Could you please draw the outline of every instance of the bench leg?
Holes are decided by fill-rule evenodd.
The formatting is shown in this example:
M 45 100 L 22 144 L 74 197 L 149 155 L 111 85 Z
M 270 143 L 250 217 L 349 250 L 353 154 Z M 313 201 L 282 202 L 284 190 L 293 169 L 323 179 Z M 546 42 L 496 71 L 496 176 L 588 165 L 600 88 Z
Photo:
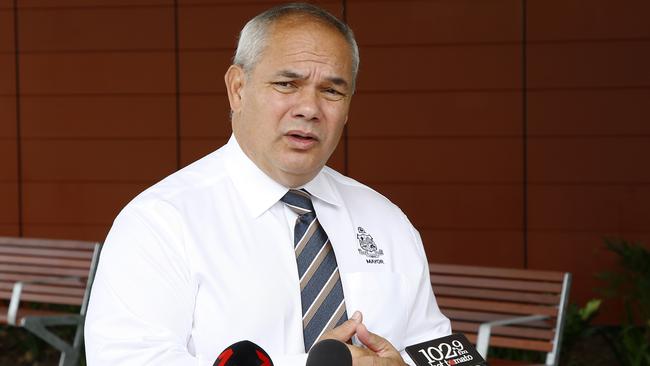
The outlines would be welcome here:
M 22 326 L 61 352 L 61 356 L 59 366 L 69 366 L 78 365 L 79 361 L 83 331 L 82 323 L 80 316 L 66 316 L 64 317 L 28 317 L 24 319 Z M 73 344 L 70 344 L 46 328 L 49 326 L 56 326 L 59 325 L 77 325 Z

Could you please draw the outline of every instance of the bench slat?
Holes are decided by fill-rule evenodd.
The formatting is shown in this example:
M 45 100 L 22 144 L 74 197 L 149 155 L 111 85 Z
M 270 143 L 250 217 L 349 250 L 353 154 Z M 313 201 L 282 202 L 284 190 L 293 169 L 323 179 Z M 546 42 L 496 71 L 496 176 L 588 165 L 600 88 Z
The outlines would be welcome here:
M 540 271 L 525 269 L 519 269 L 490 267 L 468 266 L 460 265 L 438 264 L 429 263 L 429 267 L 430 273 L 456 274 L 466 276 L 492 277 L 516 279 L 524 279 L 557 282 L 562 283 L 564 279 L 564 273 L 560 272 L 546 271 Z
M 520 349 L 528 350 L 545 352 L 549 352 L 552 350 L 553 346 L 551 342 L 518 339 L 499 336 L 495 336 L 490 338 L 490 346 Z M 476 344 L 476 335 L 472 334 L 468 334 L 467 337 L 472 343 Z
M 28 292 L 33 293 L 56 294 L 62 294 L 78 296 L 82 296 L 85 290 L 81 285 L 69 286 L 58 286 L 46 284 L 47 285 L 33 284 L 26 284 L 23 288 L 23 293 Z M 0 281 L 0 290 L 8 291 L 12 291 L 14 287 L 15 282 L 4 282 Z
M 492 301 L 475 300 L 471 300 L 456 298 L 452 298 L 440 297 L 438 301 L 439 306 L 443 308 L 450 308 L 476 310 L 487 310 L 501 313 L 527 315 L 531 314 L 540 315 L 557 316 L 557 307 L 539 306 Z
M 64 315 L 68 315 L 71 313 L 66 312 L 51 310 L 46 310 L 25 308 L 21 308 L 18 313 L 18 319 L 22 318 L 26 316 L 43 316 Z M 0 324 L 6 324 L 8 320 L 7 317 L 8 311 L 7 307 L 0 306 Z
M 58 275 L 65 276 L 70 276 L 83 278 L 87 277 L 88 273 L 88 269 L 66 268 L 58 268 L 54 267 L 46 269 L 40 266 L 15 265 L 5 264 L 0 264 L 0 272 L 10 273 L 33 274 L 37 275 L 45 273 L 50 276 Z
M 24 281 L 28 282 L 31 281 L 47 281 L 51 284 L 59 284 L 62 286 L 75 286 L 77 285 L 85 287 L 85 278 L 76 276 L 71 276 L 70 278 L 58 277 L 54 277 L 50 275 L 46 274 L 29 274 L 29 275 L 14 273 L 6 273 L 0 272 L 0 281 L 7 281 L 11 282 Z
M 535 339 L 549 341 L 553 339 L 555 333 L 551 330 L 546 330 L 526 327 L 514 326 L 510 327 L 496 326 L 492 328 L 492 334 L 497 335 Z M 452 329 L 466 333 L 477 333 L 480 323 L 476 323 L 456 321 L 452 321 Z
M 465 277 L 457 276 L 431 275 L 430 280 L 433 285 L 447 285 L 460 286 L 474 288 L 504 289 L 513 290 L 518 290 L 526 292 L 560 293 L 562 289 L 562 284 L 545 282 L 523 281 L 497 279 L 483 278 Z
M 89 242 L 69 240 L 61 240 L 25 238 L 5 237 L 0 237 L 0 246 L 13 246 L 26 247 L 49 248 L 56 248 L 80 250 L 87 250 L 93 253 L 95 243 Z
M 0 254 L 11 254 L 25 256 L 46 257 L 69 258 L 76 258 L 88 260 L 92 258 L 92 251 L 78 251 L 66 249 L 47 249 L 15 246 L 0 246 Z
M 514 316 L 510 314 L 493 313 L 481 311 L 458 310 L 454 309 L 444 309 L 444 314 L 451 319 L 469 322 L 476 322 L 481 323 L 511 318 Z M 532 327 L 549 329 L 554 327 L 556 319 L 554 317 L 547 319 L 534 321 L 526 323 L 527 326 Z
M 8 255 L 0 254 L 0 263 L 15 264 L 33 264 L 41 266 L 41 272 L 46 271 L 45 267 L 56 267 L 77 268 L 88 269 L 88 260 L 65 259 L 48 257 L 38 256 L 39 257 L 31 256 L 26 256 Z
M 444 286 L 436 286 L 436 296 L 443 295 L 451 297 L 459 297 L 494 300 L 503 300 L 527 303 L 537 303 L 553 305 L 558 303 L 559 299 L 559 295 L 546 294 L 542 293 L 524 293 L 520 292 L 470 288 L 463 288 Z
M 21 302 L 36 302 L 53 304 L 72 305 L 81 305 L 83 295 L 79 296 L 48 295 L 41 294 L 37 294 L 26 292 L 21 293 Z M 10 298 L 12 292 L 0 291 L 0 298 Z

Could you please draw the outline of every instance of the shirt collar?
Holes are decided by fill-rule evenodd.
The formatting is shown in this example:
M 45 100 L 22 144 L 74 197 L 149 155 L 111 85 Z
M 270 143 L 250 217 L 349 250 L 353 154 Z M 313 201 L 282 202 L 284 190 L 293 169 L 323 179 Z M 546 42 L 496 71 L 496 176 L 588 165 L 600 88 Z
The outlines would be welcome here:
M 245 205 L 253 217 L 257 217 L 269 209 L 283 197 L 289 189 L 266 175 L 243 151 L 232 134 L 224 148 L 225 160 L 229 174 Z M 328 204 L 339 206 L 343 203 L 339 193 L 321 170 L 313 180 L 298 188 L 304 188 L 314 197 Z

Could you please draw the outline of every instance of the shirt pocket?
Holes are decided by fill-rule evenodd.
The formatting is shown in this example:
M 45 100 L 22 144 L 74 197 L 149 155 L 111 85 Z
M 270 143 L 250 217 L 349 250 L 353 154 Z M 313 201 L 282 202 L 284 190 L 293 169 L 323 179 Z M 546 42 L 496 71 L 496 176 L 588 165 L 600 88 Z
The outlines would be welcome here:
M 341 274 L 347 311 L 349 318 L 357 309 L 363 313 L 363 322 L 370 331 L 389 340 L 396 349 L 403 349 L 403 342 L 407 325 L 408 314 L 405 300 L 407 292 L 406 282 L 401 274 L 390 272 L 354 272 Z

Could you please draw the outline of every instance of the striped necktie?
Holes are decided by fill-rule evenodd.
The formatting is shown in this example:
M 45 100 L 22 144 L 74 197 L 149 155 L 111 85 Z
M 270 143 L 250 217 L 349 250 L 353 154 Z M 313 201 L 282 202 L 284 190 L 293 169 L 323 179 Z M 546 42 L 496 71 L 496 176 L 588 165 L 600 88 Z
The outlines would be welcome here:
M 324 332 L 341 324 L 347 319 L 342 286 L 334 251 L 326 233 L 319 223 L 311 201 L 311 195 L 304 190 L 296 190 L 292 189 L 280 200 L 298 215 L 294 230 L 294 245 L 300 282 L 302 309 L 304 343 L 306 352 L 321 337 Z

